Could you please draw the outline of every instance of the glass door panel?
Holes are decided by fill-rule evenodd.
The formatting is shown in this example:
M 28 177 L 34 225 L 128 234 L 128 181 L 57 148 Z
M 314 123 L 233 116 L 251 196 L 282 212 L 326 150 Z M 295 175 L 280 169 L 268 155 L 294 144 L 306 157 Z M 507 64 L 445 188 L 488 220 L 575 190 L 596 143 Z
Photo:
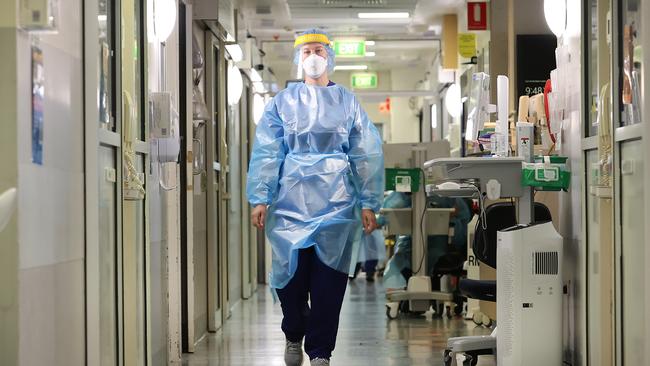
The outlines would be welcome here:
M 598 366 L 603 365 L 600 345 L 602 341 L 601 332 L 603 325 L 601 319 L 601 303 L 602 295 L 601 272 L 601 259 L 600 224 L 600 200 L 592 191 L 598 184 L 597 177 L 592 176 L 593 169 L 598 165 L 598 150 L 593 150 L 586 153 L 586 170 L 588 175 L 591 179 L 587 180 L 586 212 L 587 222 L 587 287 L 588 308 L 587 313 L 588 318 L 587 322 L 588 340 L 588 364 L 592 366 Z
M 98 26 L 99 36 L 99 49 L 100 51 L 98 63 L 99 67 L 99 88 L 98 93 L 99 119 L 100 127 L 111 131 L 115 131 L 115 118 L 116 114 L 115 108 L 116 104 L 115 91 L 115 20 L 114 13 L 115 5 L 113 1 L 109 0 L 99 0 Z
M 213 171 L 211 165 L 209 168 L 206 164 L 211 163 L 204 158 L 208 153 L 206 149 L 208 145 L 205 132 L 206 128 L 205 124 L 201 124 L 194 128 L 194 154 L 199 157 L 196 161 L 198 165 L 194 173 L 193 218 L 193 259 L 194 309 L 194 339 L 188 340 L 192 343 L 196 343 L 208 329 L 208 306 L 207 289 L 208 267 L 208 232 L 209 228 L 208 213 L 207 175 Z
M 208 164 L 207 189 L 208 209 L 207 217 L 208 221 L 207 272 L 208 324 L 208 330 L 215 331 L 222 325 L 223 303 L 224 295 L 222 285 L 223 277 L 221 262 L 223 254 L 221 238 L 225 229 L 222 225 L 221 196 L 222 192 L 221 181 L 225 164 L 222 157 L 221 142 L 222 135 L 221 128 L 222 109 L 221 99 L 222 91 L 220 87 L 221 78 L 219 62 L 220 55 L 219 40 L 208 30 L 205 34 L 206 53 L 206 98 L 210 116 L 205 130 L 207 143 L 206 149 L 209 153 L 206 157 Z
M 611 62 L 612 54 L 610 45 L 607 40 L 608 38 L 608 18 L 611 13 L 611 2 L 608 0 L 588 0 L 584 18 L 590 21 L 585 29 L 587 33 L 584 63 L 586 68 L 585 81 L 585 101 L 586 105 L 585 132 L 585 137 L 596 136 L 598 132 L 598 111 L 601 101 L 601 94 L 605 85 L 610 84 L 611 74 Z
M 646 247 L 643 228 L 647 223 L 644 216 L 645 209 L 643 204 L 644 198 L 644 165 L 643 158 L 644 150 L 642 140 L 637 140 L 622 143 L 620 148 L 621 194 L 621 240 L 622 262 L 621 274 L 622 300 L 622 328 L 623 336 L 622 345 L 623 365 L 644 365 L 644 339 L 646 310 L 645 305 L 645 294 L 648 290 L 644 275 Z
M 118 355 L 117 306 L 118 299 L 117 294 L 117 240 L 116 236 L 117 228 L 117 199 L 116 182 L 106 178 L 106 171 L 115 171 L 116 163 L 116 151 L 115 147 L 100 146 L 98 156 L 99 195 L 99 258 L 100 272 L 99 285 L 100 301 L 99 306 L 100 362 L 100 366 L 112 366 L 117 364 Z
M 620 0 L 620 8 L 622 25 L 619 30 L 620 52 L 619 68 L 621 84 L 620 96 L 621 110 L 620 109 L 621 116 L 620 125 L 624 126 L 636 124 L 642 122 L 641 109 L 642 107 L 641 94 L 643 75 L 643 51 L 640 44 L 640 31 L 642 23 L 641 11 L 643 6 L 643 1 L 639 0 Z
M 121 16 L 120 75 L 123 110 L 121 123 L 123 162 L 125 173 L 122 208 L 122 248 L 123 324 L 123 358 L 125 366 L 138 365 L 145 365 L 148 361 L 146 314 L 147 305 L 146 286 L 146 268 L 145 253 L 147 245 L 145 180 L 146 154 L 142 151 L 136 151 L 139 145 L 146 140 L 144 81 L 145 77 L 144 37 L 142 18 L 143 14 L 143 2 L 135 0 L 121 0 L 120 8 Z
M 144 200 L 135 201 L 136 207 L 136 239 L 135 243 L 136 265 L 136 329 L 138 360 L 138 365 L 146 365 L 147 347 L 146 336 L 147 338 L 146 317 L 147 302 L 146 287 L 146 254 L 146 239 L 145 202 Z M 144 177 L 146 163 L 145 162 L 146 156 L 142 154 L 137 154 L 136 170 Z

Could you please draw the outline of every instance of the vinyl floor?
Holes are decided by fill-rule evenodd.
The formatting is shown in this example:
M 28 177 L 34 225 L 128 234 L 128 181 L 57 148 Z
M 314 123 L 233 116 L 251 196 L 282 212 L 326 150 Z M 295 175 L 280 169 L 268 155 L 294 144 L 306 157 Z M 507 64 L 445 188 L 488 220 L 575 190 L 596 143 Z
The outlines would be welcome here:
M 447 338 L 456 336 L 489 334 L 489 329 L 478 327 L 472 322 L 461 318 L 445 319 L 437 318 L 428 313 L 421 317 L 403 316 L 394 320 L 388 320 L 385 311 L 385 291 L 380 280 L 368 283 L 363 275 L 349 283 L 342 311 L 337 345 L 330 363 L 335 366 L 372 366 L 443 365 L 442 356 Z M 284 336 L 280 328 L 282 316 L 279 304 L 274 304 L 267 287 L 260 287 L 253 297 L 236 305 L 229 319 L 220 331 L 206 335 L 197 346 L 194 354 L 184 356 L 183 364 L 188 366 L 219 365 L 239 366 L 248 365 L 283 366 Z M 308 365 L 306 354 L 304 365 Z

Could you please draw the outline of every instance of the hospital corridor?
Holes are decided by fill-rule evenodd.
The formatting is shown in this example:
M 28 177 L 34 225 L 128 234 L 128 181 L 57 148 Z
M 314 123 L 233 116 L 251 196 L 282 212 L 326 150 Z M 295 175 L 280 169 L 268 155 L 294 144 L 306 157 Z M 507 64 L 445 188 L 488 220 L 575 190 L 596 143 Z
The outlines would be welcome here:
M 644 71 L 650 48 L 650 3 L 644 0 L 0 0 L 0 366 L 650 366 L 650 195 L 644 194 L 650 171 L 650 74 Z

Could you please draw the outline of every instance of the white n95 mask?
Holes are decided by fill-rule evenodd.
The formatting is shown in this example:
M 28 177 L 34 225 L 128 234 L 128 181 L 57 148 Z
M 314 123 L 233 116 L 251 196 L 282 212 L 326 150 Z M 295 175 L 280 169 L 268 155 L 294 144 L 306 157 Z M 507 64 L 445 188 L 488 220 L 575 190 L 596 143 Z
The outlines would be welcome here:
M 303 62 L 303 70 L 305 71 L 306 75 L 314 79 L 318 78 L 323 75 L 327 68 L 327 60 L 324 58 L 315 54 L 312 54 L 306 58 Z

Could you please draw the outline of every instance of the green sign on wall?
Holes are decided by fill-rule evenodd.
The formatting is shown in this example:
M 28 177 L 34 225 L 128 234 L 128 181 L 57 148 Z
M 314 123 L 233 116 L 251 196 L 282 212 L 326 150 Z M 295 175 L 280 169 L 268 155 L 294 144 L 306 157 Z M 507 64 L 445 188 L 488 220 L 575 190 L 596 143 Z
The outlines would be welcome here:
M 365 56 L 366 47 L 365 45 L 365 41 L 361 40 L 357 41 L 334 41 L 334 47 L 335 55 L 342 57 L 361 57 Z
M 376 73 L 353 73 L 351 76 L 351 82 L 352 88 L 359 89 L 370 89 L 377 88 L 378 78 Z

